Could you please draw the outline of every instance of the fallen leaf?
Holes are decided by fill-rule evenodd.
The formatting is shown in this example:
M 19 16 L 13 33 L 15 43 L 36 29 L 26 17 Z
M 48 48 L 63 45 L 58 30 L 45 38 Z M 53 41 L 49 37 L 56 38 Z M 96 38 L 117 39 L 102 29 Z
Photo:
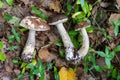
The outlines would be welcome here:
M 76 80 L 76 76 L 75 78 L 76 75 L 74 71 L 66 68 L 64 67 L 62 67 L 59 72 L 60 80 Z
M 9 72 L 13 72 L 12 68 L 10 66 L 6 66 L 6 71 Z
M 59 1 L 57 0 L 53 0 L 50 4 L 50 9 L 56 11 L 54 12 L 58 12 L 59 13 L 61 9 L 61 5 Z
M 18 69 L 14 69 L 14 73 L 18 76 L 19 75 L 21 71 Z
M 110 6 L 112 4 L 108 2 L 101 2 L 100 5 L 101 7 L 106 8 Z
M 117 3 L 120 8 L 120 0 L 116 0 Z
M 118 14 L 114 13 L 113 15 L 112 13 L 109 19 L 110 22 L 110 20 L 117 21 L 118 21 L 119 17 L 120 19 L 120 14 Z
M 111 36 L 114 36 L 114 29 L 111 25 L 108 29 L 107 27 L 108 34 Z
M 53 60 L 54 56 L 49 52 L 47 48 L 41 48 L 39 51 L 38 55 L 40 59 L 41 59 L 46 62 L 51 62 L 49 61 Z

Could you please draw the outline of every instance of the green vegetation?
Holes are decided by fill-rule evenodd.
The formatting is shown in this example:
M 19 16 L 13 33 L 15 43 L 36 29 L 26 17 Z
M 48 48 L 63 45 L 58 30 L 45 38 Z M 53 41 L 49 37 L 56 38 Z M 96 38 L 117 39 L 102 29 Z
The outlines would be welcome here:
M 110 52 L 108 47 L 105 47 L 105 52 L 100 51 L 96 51 L 97 54 L 104 58 L 105 58 L 106 67 L 109 69 L 111 68 L 111 61 L 114 57 L 115 56 L 115 52 L 113 51 Z
M 3 49 L 3 44 L 0 40 L 0 61 L 5 61 L 6 59 L 6 57 L 4 53 L 2 52 L 1 51 L 2 47 Z

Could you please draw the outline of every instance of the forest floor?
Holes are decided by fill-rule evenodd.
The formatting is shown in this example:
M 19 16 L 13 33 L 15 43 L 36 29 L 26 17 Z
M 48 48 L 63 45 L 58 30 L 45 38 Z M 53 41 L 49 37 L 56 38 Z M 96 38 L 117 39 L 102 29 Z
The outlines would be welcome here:
M 120 0 L 110 0 L 112 1 L 106 0 L 86 0 L 88 1 L 80 0 L 0 0 L 0 80 L 120 80 Z M 89 24 L 91 25 L 86 29 L 88 34 L 90 43 L 89 50 L 86 55 L 80 62 L 76 64 L 71 61 L 66 60 L 65 53 L 65 48 L 61 37 L 56 27 L 50 25 L 50 30 L 46 31 L 36 31 L 35 38 L 35 47 L 34 54 L 35 58 L 30 62 L 27 63 L 22 60 L 21 55 L 22 52 L 25 46 L 26 41 L 28 37 L 28 34 L 29 30 L 20 26 L 19 24 L 21 20 L 25 18 L 27 16 L 35 16 L 43 19 L 47 22 L 49 22 L 49 17 L 56 15 L 60 15 L 59 14 L 65 15 L 68 17 L 68 21 L 67 21 L 63 24 L 71 39 L 75 47 L 76 52 L 82 45 L 82 37 L 81 32 L 77 31 L 75 31 L 75 26 L 79 21 L 82 26 Z

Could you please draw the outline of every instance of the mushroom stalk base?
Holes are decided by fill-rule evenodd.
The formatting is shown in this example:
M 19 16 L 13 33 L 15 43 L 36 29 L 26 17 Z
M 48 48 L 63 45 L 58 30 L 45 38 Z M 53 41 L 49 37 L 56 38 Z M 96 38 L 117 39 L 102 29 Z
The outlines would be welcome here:
M 69 36 L 64 27 L 62 23 L 60 23 L 56 25 L 60 35 L 62 38 L 62 40 L 64 44 L 64 46 L 66 49 L 65 48 L 66 58 L 67 60 L 71 60 L 74 56 L 74 46 Z
M 22 58 L 25 62 L 29 62 L 35 57 L 33 55 L 35 47 L 35 32 L 37 31 L 31 30 L 29 32 L 28 38 L 26 44 L 22 53 Z
M 83 38 L 83 42 L 82 47 L 78 50 L 78 54 L 80 58 L 84 58 L 87 54 L 89 49 L 89 38 L 85 28 L 83 28 L 82 27 L 81 32 Z

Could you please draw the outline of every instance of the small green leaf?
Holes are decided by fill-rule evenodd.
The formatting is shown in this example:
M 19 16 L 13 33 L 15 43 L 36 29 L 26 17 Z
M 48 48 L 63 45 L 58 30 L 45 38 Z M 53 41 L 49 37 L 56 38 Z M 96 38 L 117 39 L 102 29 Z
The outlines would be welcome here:
M 117 36 L 119 32 L 119 27 L 116 25 L 114 28 L 114 32 L 115 36 Z
M 96 62 L 94 54 L 91 54 L 90 59 L 92 62 L 94 67 L 96 64 Z
M 94 27 L 87 27 L 86 30 L 88 33 L 92 33 L 94 31 Z
M 116 46 L 118 47 L 115 47 L 113 51 L 118 52 L 120 52 L 120 45 Z
M 6 14 L 5 13 L 4 18 L 8 21 L 12 19 L 12 16 L 8 14 Z
M 0 49 L 3 48 L 3 44 L 1 40 L 0 43 Z
M 86 15 L 89 11 L 89 8 L 87 3 L 85 2 L 83 6 L 82 5 L 82 9 Z
M 86 16 L 84 12 L 77 12 L 73 14 L 72 17 L 73 18 L 84 18 Z
M 20 67 L 21 68 L 22 68 L 26 67 L 27 63 L 23 62 L 22 63 Z
M 56 67 L 54 65 L 54 76 L 55 80 L 59 80 L 59 77 L 58 72 Z
M 63 44 L 60 40 L 53 43 L 55 44 L 55 45 L 60 47 L 64 45 Z
M 120 73 L 118 73 L 117 78 L 117 80 L 120 80 Z
M 84 6 L 85 5 L 85 1 L 84 0 L 80 0 L 81 6 Z
M 51 70 L 53 67 L 53 63 L 49 63 L 48 65 L 47 63 L 47 70 Z
M 12 18 L 7 22 L 16 26 L 18 26 L 20 21 L 20 18 L 16 17 L 17 16 L 12 16 Z
M 2 8 L 3 4 L 2 0 L 1 2 L 0 0 L 0 8 Z
M 72 7 L 70 3 L 68 1 L 67 5 L 67 9 L 69 13 L 72 9 Z
M 31 70 L 34 70 L 35 68 L 33 64 L 31 63 L 30 63 L 26 66 L 30 67 Z
M 117 25 L 120 26 L 120 17 L 117 22 Z
M 31 8 L 33 12 L 39 16 L 41 18 L 45 20 L 47 20 L 47 18 L 45 14 L 40 10 L 39 10 L 34 6 L 31 7 Z
M 97 65 L 95 66 L 94 66 L 96 70 L 96 71 L 101 72 L 103 71 L 101 67 Z
M 6 0 L 6 1 L 11 7 L 13 4 L 13 0 Z
M 108 55 L 109 53 L 109 49 L 106 45 L 105 50 L 105 54 Z
M 111 67 L 111 63 L 109 58 L 105 58 L 105 62 L 107 66 L 108 69 L 112 68 Z
M 61 57 L 65 57 L 65 52 L 62 50 L 60 50 L 59 53 Z
M 114 58 L 115 54 L 114 52 L 110 52 L 110 54 L 108 56 L 109 59 L 112 60 Z
M 39 70 L 40 69 L 36 69 L 32 71 L 34 72 L 31 74 L 36 74 L 40 73 Z
M 20 47 L 18 46 L 11 46 L 6 49 L 7 50 L 11 50 L 9 51 L 17 49 Z
M 100 51 L 96 51 L 96 53 L 102 57 L 106 57 L 106 54 L 104 52 Z
M 117 76 L 117 70 L 115 69 L 113 69 L 112 74 L 112 78 L 116 78 Z
M 19 62 L 18 60 L 14 59 L 11 61 L 16 64 Z
M 80 4 L 80 0 L 77 0 L 76 3 L 76 4 Z
M 24 76 L 24 74 L 22 73 L 18 75 L 18 79 L 22 79 Z
M 9 43 L 13 42 L 15 39 L 14 40 L 15 36 L 13 35 L 9 35 L 8 37 Z
M 4 53 L 0 52 L 0 59 L 1 61 L 5 61 L 6 59 L 6 57 Z
M 16 35 L 16 31 L 15 31 L 14 27 L 12 27 L 11 32 L 15 35 Z
M 23 67 L 21 73 L 24 74 L 25 73 L 25 69 L 27 68 Z

